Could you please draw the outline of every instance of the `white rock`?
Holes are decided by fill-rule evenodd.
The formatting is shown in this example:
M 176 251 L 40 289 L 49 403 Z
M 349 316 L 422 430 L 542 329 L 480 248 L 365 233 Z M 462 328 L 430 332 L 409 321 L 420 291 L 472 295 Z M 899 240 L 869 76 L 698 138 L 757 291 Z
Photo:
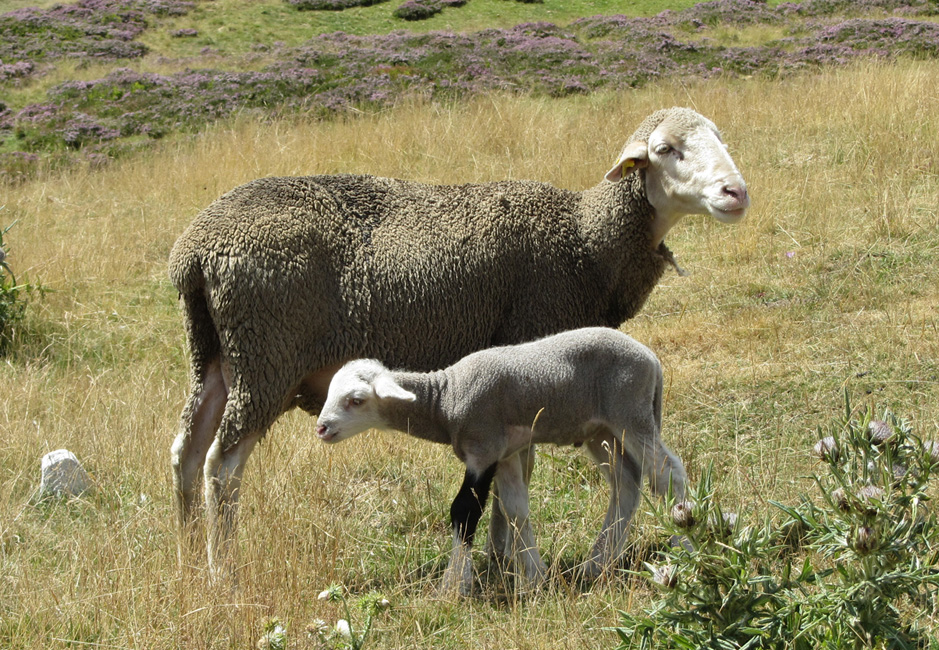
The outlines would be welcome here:
M 41 462 L 41 473 L 40 496 L 52 495 L 59 496 L 79 496 L 89 490 L 92 484 L 90 477 L 81 465 L 75 455 L 67 449 L 60 449 L 44 455 Z

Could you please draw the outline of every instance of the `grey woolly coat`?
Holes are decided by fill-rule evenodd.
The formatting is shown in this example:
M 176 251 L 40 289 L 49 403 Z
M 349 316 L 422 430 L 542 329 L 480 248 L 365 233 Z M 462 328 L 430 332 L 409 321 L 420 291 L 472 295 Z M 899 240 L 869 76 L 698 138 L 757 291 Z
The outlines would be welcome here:
M 422 370 L 439 369 L 478 349 L 526 341 L 585 325 L 616 327 L 639 311 L 672 258 L 664 243 L 654 250 L 650 226 L 654 213 L 645 196 L 642 172 L 617 183 L 606 182 L 579 193 L 536 182 L 512 181 L 452 186 L 436 186 L 377 177 L 344 175 L 260 179 L 231 190 L 206 208 L 176 242 L 170 257 L 170 278 L 182 296 L 191 355 L 193 387 L 197 389 L 209 364 L 219 359 L 230 367 L 231 393 L 242 409 L 229 428 L 219 431 L 224 446 L 232 445 L 246 429 L 266 429 L 281 412 L 296 405 L 316 414 L 326 397 L 304 381 L 310 373 L 360 357 L 376 358 L 388 366 Z M 666 114 L 661 110 L 645 120 L 630 140 L 646 139 Z

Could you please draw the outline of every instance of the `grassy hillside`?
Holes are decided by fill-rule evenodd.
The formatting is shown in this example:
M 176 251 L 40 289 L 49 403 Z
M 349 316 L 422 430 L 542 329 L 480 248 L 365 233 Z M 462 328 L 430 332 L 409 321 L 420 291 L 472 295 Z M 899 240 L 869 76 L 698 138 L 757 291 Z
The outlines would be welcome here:
M 238 113 L 195 129 L 183 138 L 170 134 L 101 164 L 39 165 L 0 186 L 0 227 L 17 222 L 4 237 L 8 262 L 19 278 L 47 288 L 44 296 L 34 294 L 0 370 L 0 648 L 114 647 L 253 647 L 272 617 L 286 623 L 290 648 L 322 648 L 308 627 L 343 616 L 337 605 L 316 599 L 321 589 L 341 583 L 353 598 L 380 591 L 393 607 L 376 617 L 368 648 L 595 648 L 616 646 L 620 610 L 637 611 L 658 596 L 649 581 L 623 573 L 591 585 L 572 580 L 566 570 L 583 560 L 601 523 L 606 498 L 602 478 L 577 449 L 540 449 L 531 496 L 535 533 L 553 575 L 545 590 L 519 598 L 477 557 L 482 583 L 477 598 L 443 601 L 432 592 L 450 550 L 447 514 L 462 473 L 450 451 L 393 434 L 369 433 L 339 448 L 317 442 L 311 418 L 293 412 L 280 420 L 249 462 L 243 498 L 239 591 L 217 591 L 200 564 L 177 567 L 168 453 L 188 385 L 177 297 L 166 276 L 166 258 L 173 241 L 201 208 L 237 184 L 266 175 L 359 172 L 446 183 L 529 177 L 575 190 L 595 185 L 640 119 L 660 106 L 689 105 L 715 120 L 749 184 L 754 204 L 745 222 L 733 227 L 690 216 L 669 235 L 669 244 L 690 277 L 668 273 L 640 315 L 622 328 L 657 351 L 666 372 L 664 440 L 682 456 L 694 481 L 713 464 L 720 501 L 751 524 L 776 513 L 769 502 L 793 503 L 800 493 L 815 495 L 811 474 L 821 469 L 811 449 L 820 435 L 838 429 L 846 391 L 856 409 L 893 410 L 925 438 L 939 438 L 939 343 L 935 307 L 939 302 L 939 61 L 922 56 L 891 60 L 863 58 L 849 65 L 775 76 L 669 77 L 628 90 L 602 88 L 563 97 L 495 90 L 446 101 L 410 95 L 373 111 L 343 111 L 324 119 L 305 113 Z M 33 501 L 42 454 L 63 447 L 73 450 L 95 476 L 95 494 L 67 503 Z M 108 71 L 59 61 L 44 75 L 14 89 L 39 101 L 53 79 Z M 634 570 L 662 543 L 648 514 L 635 521 Z M 939 635 L 939 612 L 933 602 L 901 603 L 902 613 Z M 279 2 L 235 3 L 198 3 L 197 11 L 267 7 L 281 12 Z M 499 6 L 527 12 L 542 5 L 475 0 L 452 13 Z M 726 31 L 721 38 L 754 38 L 773 25 Z M 152 54 L 131 65 L 176 67 Z
M 20 346 L 0 372 L 0 427 L 6 432 L 0 452 L 0 592 L 0 639 L 5 648 L 67 646 L 66 640 L 122 647 L 252 646 L 270 616 L 288 621 L 293 647 L 317 647 L 302 630 L 316 619 L 335 620 L 339 612 L 315 595 L 334 581 L 361 595 L 379 589 L 395 606 L 376 620 L 371 647 L 593 648 L 613 645 L 618 610 L 636 608 L 653 594 L 646 582 L 628 578 L 591 585 L 570 584 L 557 574 L 546 590 L 517 603 L 491 577 L 481 597 L 467 602 L 440 602 L 430 589 L 447 559 L 446 514 L 461 471 L 447 450 L 390 434 L 370 434 L 343 448 L 325 448 L 312 437 L 312 421 L 296 413 L 282 419 L 250 462 L 244 497 L 241 592 L 213 593 L 200 566 L 176 569 L 167 453 L 187 386 L 175 294 L 165 278 L 165 258 L 173 240 L 200 207 L 238 183 L 263 175 L 358 171 L 441 182 L 530 177 L 577 189 L 596 183 L 624 137 L 647 112 L 664 105 L 691 104 L 718 122 L 753 192 L 753 211 L 738 228 L 689 217 L 669 240 L 691 277 L 667 276 L 641 315 L 624 328 L 658 352 L 666 369 L 665 437 L 684 459 L 693 478 L 714 462 L 722 501 L 757 519 L 770 512 L 768 500 L 790 501 L 811 487 L 813 441 L 842 413 L 844 389 L 858 407 L 889 408 L 909 418 L 923 437 L 935 436 L 939 416 L 936 321 L 939 134 L 936 62 L 858 67 L 775 82 L 763 80 L 658 84 L 637 92 L 548 100 L 499 95 L 448 108 L 421 101 L 380 114 L 327 122 L 242 120 L 212 128 L 194 141 L 165 145 L 107 168 L 49 175 L 5 190 L 4 218 L 20 220 L 8 236 L 13 266 L 52 290 L 32 306 Z M 533 506 L 541 549 L 557 572 L 582 559 L 601 520 L 602 479 L 574 449 L 544 449 L 536 470 Z M 71 504 L 33 505 L 40 455 L 61 446 L 73 449 L 97 477 L 96 495 Z M 636 526 L 637 554 L 654 541 L 647 517 Z M 921 620 L 935 623 L 936 611 L 926 609 Z
M 750 0 L 723 0 L 695 5 L 668 3 L 673 9 L 650 16 L 662 3 L 628 3 L 616 9 L 629 14 L 597 15 L 614 10 L 614 3 L 527 4 L 505 0 L 480 0 L 448 9 L 425 21 L 405 21 L 392 16 L 391 2 L 338 11 L 301 11 L 291 4 L 275 0 L 257 2 L 160 0 L 87 1 L 84 5 L 65 5 L 0 14 L 0 88 L 6 93 L 0 107 L 0 175 L 14 180 L 39 168 L 78 163 L 99 165 L 165 138 L 187 137 L 215 121 L 241 114 L 261 118 L 288 113 L 318 119 L 383 109 L 416 97 L 447 103 L 500 91 L 554 97 L 637 88 L 662 79 L 779 77 L 863 59 L 932 58 L 939 56 L 939 27 L 935 4 L 927 0 L 868 0 L 860 4 L 822 0 L 774 5 Z

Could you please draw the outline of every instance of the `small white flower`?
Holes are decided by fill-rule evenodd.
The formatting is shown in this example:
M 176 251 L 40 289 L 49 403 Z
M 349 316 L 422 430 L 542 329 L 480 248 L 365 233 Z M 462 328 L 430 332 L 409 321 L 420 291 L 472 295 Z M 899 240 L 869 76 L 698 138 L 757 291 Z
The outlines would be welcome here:
M 335 628 L 338 634 L 344 638 L 348 640 L 352 640 L 352 632 L 351 627 L 348 621 L 344 619 L 339 619 L 336 624 Z
M 321 619 L 315 619 L 307 626 L 306 631 L 308 636 L 320 639 L 324 639 L 328 633 L 330 628 L 327 622 Z
M 328 589 L 320 592 L 317 598 L 317 599 L 321 601 L 325 601 L 330 599 L 331 592 L 332 591 Z

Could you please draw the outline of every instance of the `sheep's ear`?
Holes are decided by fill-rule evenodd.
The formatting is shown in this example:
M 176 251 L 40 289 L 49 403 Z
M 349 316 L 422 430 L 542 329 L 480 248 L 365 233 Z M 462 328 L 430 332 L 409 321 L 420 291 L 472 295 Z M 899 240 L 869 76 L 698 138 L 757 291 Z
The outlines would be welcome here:
M 616 163 L 605 175 L 606 180 L 612 182 L 617 182 L 622 180 L 637 170 L 648 166 L 648 146 L 646 142 L 642 141 L 637 141 L 627 144 L 619 159 Z
M 383 374 L 377 377 L 374 382 L 374 388 L 376 396 L 380 399 L 384 399 L 388 398 L 411 402 L 416 400 L 416 395 L 397 384 L 392 376 Z

